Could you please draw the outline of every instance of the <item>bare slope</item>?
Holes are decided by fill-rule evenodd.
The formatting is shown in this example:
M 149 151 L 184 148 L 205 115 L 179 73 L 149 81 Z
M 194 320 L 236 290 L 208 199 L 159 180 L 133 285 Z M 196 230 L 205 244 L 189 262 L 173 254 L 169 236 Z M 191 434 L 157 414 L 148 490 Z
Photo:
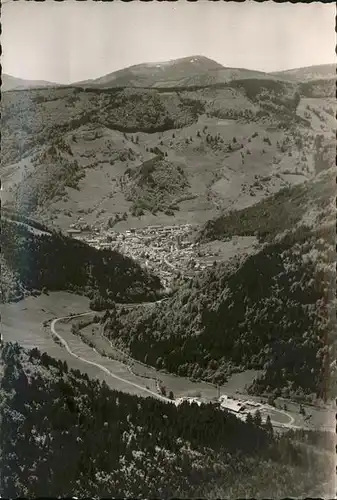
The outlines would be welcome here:
M 1 84 L 1 91 L 3 92 L 13 90 L 22 90 L 30 88 L 58 87 L 62 85 L 56 83 L 42 80 L 28 80 L 19 78 L 6 74 L 2 73 L 1 78 L 2 83 Z
M 311 80 L 323 79 L 336 77 L 336 64 L 325 64 L 321 65 L 318 65 L 292 69 L 283 71 L 271 73 L 277 77 L 285 78 L 296 81 L 301 82 Z

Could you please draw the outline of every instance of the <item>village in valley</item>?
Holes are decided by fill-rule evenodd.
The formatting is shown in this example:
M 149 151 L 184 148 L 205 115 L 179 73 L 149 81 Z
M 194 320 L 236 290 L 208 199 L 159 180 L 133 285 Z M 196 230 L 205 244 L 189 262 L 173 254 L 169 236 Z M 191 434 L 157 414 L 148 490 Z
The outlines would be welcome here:
M 70 227 L 67 233 L 99 249 L 106 249 L 115 250 L 135 260 L 152 272 L 156 273 L 160 278 L 164 287 L 169 288 L 174 277 L 179 273 L 187 277 L 193 276 L 194 272 L 212 266 L 217 255 L 208 253 L 201 249 L 198 243 L 194 242 L 192 237 L 195 227 L 191 224 L 165 226 L 155 225 L 142 228 L 132 228 L 122 232 L 118 232 L 111 229 L 95 228 L 90 231 L 82 231 L 76 227 Z

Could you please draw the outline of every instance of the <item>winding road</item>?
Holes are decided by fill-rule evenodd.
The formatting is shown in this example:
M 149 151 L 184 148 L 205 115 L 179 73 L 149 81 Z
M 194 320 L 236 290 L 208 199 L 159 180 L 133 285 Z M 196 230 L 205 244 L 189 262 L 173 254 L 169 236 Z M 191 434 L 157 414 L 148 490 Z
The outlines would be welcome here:
M 87 359 L 80 356 L 72 351 L 68 343 L 57 331 L 55 327 L 58 322 L 94 314 L 91 310 L 90 312 L 56 318 L 51 321 L 50 328 L 53 335 L 57 337 L 70 355 L 84 363 L 97 367 L 102 371 L 111 377 L 125 384 L 129 385 L 149 394 L 150 396 L 155 397 L 166 403 L 174 403 L 174 401 L 141 385 L 116 375 L 107 368 L 99 363 Z M 289 423 L 280 423 L 271 419 L 273 426 L 278 427 L 297 429 L 302 428 L 294 425 L 294 418 L 286 411 L 278 409 L 277 412 L 284 415 L 289 419 Z M 275 408 L 270 407 L 271 412 L 275 412 Z M 269 408 L 267 404 L 265 408 Z
M 73 316 L 69 316 L 53 319 L 50 326 L 52 334 L 56 336 L 65 348 L 69 354 L 75 358 L 80 360 L 83 362 L 98 368 L 113 378 L 118 380 L 124 383 L 132 386 L 144 392 L 148 393 L 152 396 L 157 398 L 165 402 L 174 403 L 172 400 L 150 390 L 145 387 L 125 379 L 113 373 L 107 368 L 100 364 L 89 360 L 82 357 L 76 354 L 70 349 L 69 345 L 65 339 L 56 331 L 55 326 L 59 321 L 66 320 L 72 318 L 93 314 L 92 312 L 88 312 Z

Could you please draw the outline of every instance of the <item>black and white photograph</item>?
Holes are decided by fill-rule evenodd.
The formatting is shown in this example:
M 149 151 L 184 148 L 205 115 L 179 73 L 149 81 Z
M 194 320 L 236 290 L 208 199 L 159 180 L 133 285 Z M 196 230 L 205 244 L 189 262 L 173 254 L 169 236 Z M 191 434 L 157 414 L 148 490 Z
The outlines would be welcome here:
M 133 498 L 145 500 L 179 498 L 231 499 L 336 498 L 336 181 L 336 102 L 335 5 L 330 3 L 175 1 L 3 1 L 1 7 L 1 140 L 0 498 Z

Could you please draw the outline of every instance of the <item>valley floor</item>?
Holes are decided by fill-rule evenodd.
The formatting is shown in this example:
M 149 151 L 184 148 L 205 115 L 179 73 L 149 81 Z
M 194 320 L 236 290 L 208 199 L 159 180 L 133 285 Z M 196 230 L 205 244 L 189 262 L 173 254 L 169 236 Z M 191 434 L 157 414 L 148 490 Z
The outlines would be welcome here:
M 215 241 L 201 244 L 193 242 L 193 237 L 199 226 L 188 224 L 162 226 L 158 225 L 128 229 L 124 232 L 102 229 L 97 229 L 93 232 L 75 233 L 74 237 L 94 246 L 98 249 L 106 248 L 118 251 L 135 260 L 152 272 L 160 277 L 164 286 L 170 286 L 174 275 L 179 272 L 186 276 L 193 276 L 196 272 L 212 266 L 214 261 L 220 261 L 225 262 L 238 255 L 248 255 L 258 250 L 261 246 L 255 236 L 237 236 L 225 242 Z
M 245 390 L 246 384 L 250 384 L 259 372 L 251 370 L 233 375 L 226 384 L 219 388 L 205 382 L 193 382 L 186 378 L 172 375 L 141 364 L 134 360 L 127 359 L 124 363 L 118 360 L 103 356 L 87 344 L 78 336 L 71 333 L 72 318 L 64 320 L 60 319 L 86 313 L 90 316 L 96 314 L 89 311 L 88 299 L 83 297 L 63 292 L 53 292 L 48 295 L 42 295 L 38 297 L 28 297 L 20 302 L 1 305 L 2 334 L 5 342 L 17 342 L 25 348 L 37 347 L 51 356 L 68 362 L 69 367 L 87 373 L 89 377 L 104 380 L 111 388 L 143 396 L 158 395 L 158 382 L 166 388 L 167 392 L 172 391 L 175 399 L 193 397 L 199 400 L 216 401 L 221 393 L 242 402 L 251 400 L 265 404 L 264 398 L 248 396 Z M 266 412 L 270 415 L 274 425 L 286 428 L 292 427 L 311 428 L 333 428 L 334 422 L 334 413 L 326 408 L 318 408 L 313 406 L 305 405 L 306 415 L 311 415 L 310 420 L 304 420 L 303 416 L 299 414 L 299 403 L 278 399 L 276 403 L 278 408 L 273 408 L 266 406 Z M 76 358 L 55 342 L 52 336 L 51 322 L 57 318 L 61 318 L 54 324 L 55 332 L 66 341 L 72 353 L 84 359 Z M 282 410 L 285 402 L 287 406 L 287 411 Z

